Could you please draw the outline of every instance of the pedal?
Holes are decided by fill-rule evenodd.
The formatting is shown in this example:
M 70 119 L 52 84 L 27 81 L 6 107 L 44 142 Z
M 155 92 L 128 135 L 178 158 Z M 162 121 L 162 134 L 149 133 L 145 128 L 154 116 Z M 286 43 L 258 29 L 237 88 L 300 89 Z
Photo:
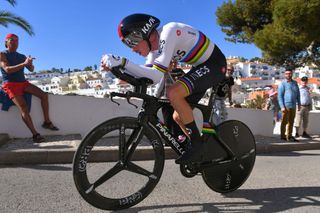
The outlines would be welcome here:
M 197 175 L 200 171 L 196 165 L 194 164 L 180 164 L 180 171 L 183 176 L 189 178 L 191 178 Z

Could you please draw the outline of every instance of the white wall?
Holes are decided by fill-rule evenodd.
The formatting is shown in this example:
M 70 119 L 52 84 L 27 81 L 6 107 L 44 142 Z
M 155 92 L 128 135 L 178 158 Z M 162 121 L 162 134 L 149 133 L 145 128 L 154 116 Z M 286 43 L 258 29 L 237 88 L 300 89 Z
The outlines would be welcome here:
M 272 111 L 242 108 L 229 108 L 228 111 L 228 119 L 231 120 L 239 120 L 246 124 L 251 130 L 254 135 L 272 136 L 273 134 L 273 115 Z
M 139 110 L 128 104 L 126 100 L 118 99 L 117 100 L 121 105 L 119 106 L 111 102 L 111 100 L 106 98 L 102 99 L 84 96 L 71 96 L 49 95 L 50 111 L 51 118 L 54 124 L 60 128 L 59 132 L 50 131 L 42 128 L 43 117 L 39 99 L 35 97 L 32 98 L 31 116 L 32 116 L 36 129 L 42 134 L 46 135 L 61 134 L 73 134 L 78 133 L 84 136 L 93 128 L 105 120 L 119 116 L 137 116 Z M 255 135 L 272 136 L 273 132 L 272 121 L 272 111 L 267 111 L 250 109 L 228 108 L 229 119 L 235 119 L 240 120 L 247 124 L 251 130 Z M 0 133 L 8 133 L 10 137 L 30 137 L 31 134 L 23 122 L 17 108 L 15 106 L 10 108 L 8 112 L 0 110 Z M 320 113 L 315 112 L 311 112 L 310 119 L 310 126 L 309 130 L 310 134 L 319 134 Z M 202 120 L 202 118 L 199 110 L 195 110 L 197 123 L 200 127 Z M 141 105 L 141 100 L 133 100 L 135 104 Z
M 41 126 L 43 121 L 43 117 L 39 99 L 35 97 L 32 97 L 31 115 L 36 129 L 42 134 L 46 135 L 61 134 L 70 134 L 79 133 L 83 136 L 85 135 L 98 124 L 108 119 L 119 116 L 136 116 L 138 112 L 139 108 L 137 109 L 127 103 L 126 100 L 121 99 L 117 100 L 121 105 L 119 106 L 111 102 L 110 99 L 101 99 L 84 96 L 71 96 L 49 95 L 50 114 L 52 121 L 60 130 L 57 132 L 44 129 Z M 10 108 L 8 112 L 2 111 L 0 109 L 0 133 L 8 133 L 10 137 L 29 137 L 32 135 L 21 119 L 20 114 L 16 106 Z M 136 100 L 134 103 L 139 104 Z

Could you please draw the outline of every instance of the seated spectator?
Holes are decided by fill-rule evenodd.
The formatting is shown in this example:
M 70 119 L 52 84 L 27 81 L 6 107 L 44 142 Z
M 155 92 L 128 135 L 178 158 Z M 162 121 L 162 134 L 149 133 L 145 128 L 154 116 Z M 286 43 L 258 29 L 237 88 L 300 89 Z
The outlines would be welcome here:
M 275 124 L 278 120 L 279 122 L 279 115 L 280 107 L 278 102 L 278 98 L 277 96 L 278 92 L 276 90 L 272 89 L 268 92 L 269 97 L 266 101 L 265 109 L 268 110 L 273 110 L 273 124 L 275 127 Z
M 34 70 L 33 59 L 35 59 L 30 56 L 26 57 L 26 56 L 17 52 L 18 44 L 18 36 L 14 34 L 8 34 L 5 38 L 5 44 L 6 50 L 0 53 L 0 63 L 1 71 L 3 78 L 3 89 L 18 108 L 21 114 L 22 119 L 33 135 L 33 142 L 38 143 L 45 141 L 44 137 L 39 134 L 36 130 L 33 124 L 32 118 L 31 118 L 25 98 L 23 97 L 24 93 L 29 93 L 41 99 L 41 104 L 43 112 L 44 117 L 44 121 L 41 127 L 51 130 L 56 131 L 60 129 L 53 125 L 49 117 L 49 112 L 48 95 L 40 89 L 26 80 L 24 74 L 24 70 L 25 66 L 31 72 Z

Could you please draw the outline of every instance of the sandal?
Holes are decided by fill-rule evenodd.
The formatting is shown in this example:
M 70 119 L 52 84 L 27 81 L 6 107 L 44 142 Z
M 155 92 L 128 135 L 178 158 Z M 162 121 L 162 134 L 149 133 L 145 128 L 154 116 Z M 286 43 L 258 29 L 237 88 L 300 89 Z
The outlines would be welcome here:
M 57 131 L 60 129 L 58 128 L 51 123 L 53 122 L 44 122 L 42 125 L 43 128 L 48 129 L 53 131 Z
M 36 143 L 40 143 L 45 141 L 45 138 L 43 137 L 38 133 L 34 135 L 33 136 L 33 142 Z

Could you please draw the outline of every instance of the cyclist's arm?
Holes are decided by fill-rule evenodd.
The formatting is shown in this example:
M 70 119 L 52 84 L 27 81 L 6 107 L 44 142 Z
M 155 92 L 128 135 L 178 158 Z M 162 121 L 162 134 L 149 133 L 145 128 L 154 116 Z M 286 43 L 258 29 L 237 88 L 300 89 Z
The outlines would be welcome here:
M 152 67 L 146 67 L 148 66 L 134 64 L 133 62 L 129 61 L 127 61 L 127 63 L 125 66 L 125 72 L 129 74 L 139 78 L 144 77 L 148 78 L 152 80 L 154 84 L 158 83 L 163 77 L 163 73 Z

